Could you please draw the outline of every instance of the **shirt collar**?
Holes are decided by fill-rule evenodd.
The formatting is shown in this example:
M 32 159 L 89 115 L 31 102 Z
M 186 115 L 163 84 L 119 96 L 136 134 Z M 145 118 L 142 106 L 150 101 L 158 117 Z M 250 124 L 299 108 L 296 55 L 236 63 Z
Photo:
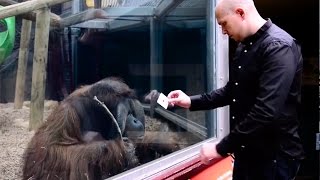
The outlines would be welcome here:
M 247 45 L 251 45 L 256 41 L 269 29 L 272 24 L 272 21 L 269 19 L 267 19 L 267 22 L 254 34 L 244 39 L 244 42 L 243 40 L 242 44 Z

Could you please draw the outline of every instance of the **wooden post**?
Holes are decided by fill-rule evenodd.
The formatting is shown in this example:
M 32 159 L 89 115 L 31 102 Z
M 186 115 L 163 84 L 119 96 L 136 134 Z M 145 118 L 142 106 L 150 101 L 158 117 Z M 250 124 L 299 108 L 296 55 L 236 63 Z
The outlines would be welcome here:
M 18 66 L 16 82 L 15 91 L 14 108 L 18 109 L 22 108 L 23 102 L 24 100 L 25 78 L 27 66 L 29 49 L 30 37 L 31 33 L 32 21 L 26 20 L 22 20 L 21 34 L 20 43 L 19 55 Z
M 33 64 L 32 83 L 30 111 L 30 115 L 29 130 L 34 130 L 40 126 L 43 120 L 44 103 L 45 97 L 46 73 L 47 56 L 48 52 L 48 48 L 50 21 L 50 9 L 46 7 L 41 9 L 37 13 L 36 21 L 35 38 L 34 53 Z
M 59 4 L 70 1 L 71 0 L 31 0 L 29 1 L 23 2 L 16 4 L 15 4 L 1 8 L 0 15 L 0 19 L 4 19 L 5 18 L 22 14 L 27 13 L 31 11 L 37 10 L 43 8 L 47 8 L 57 4 Z

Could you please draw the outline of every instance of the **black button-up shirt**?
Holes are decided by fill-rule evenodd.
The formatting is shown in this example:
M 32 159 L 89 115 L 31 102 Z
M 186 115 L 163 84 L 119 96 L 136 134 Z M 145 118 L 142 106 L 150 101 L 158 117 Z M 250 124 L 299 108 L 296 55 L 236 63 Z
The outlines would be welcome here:
M 218 153 L 225 156 L 229 153 L 239 152 L 245 147 L 253 156 L 258 154 L 261 157 L 271 157 L 276 153 L 280 153 L 291 158 L 303 159 L 303 151 L 298 132 L 298 112 L 297 108 L 300 102 L 300 92 L 302 69 L 302 58 L 300 47 L 294 38 L 277 26 L 268 20 L 255 34 L 247 38 L 237 46 L 235 55 L 231 63 L 230 76 L 229 81 L 225 86 L 210 93 L 206 93 L 199 95 L 191 96 L 191 105 L 190 110 L 203 110 L 230 105 L 231 115 L 230 113 L 232 128 L 230 134 L 225 137 L 217 146 Z

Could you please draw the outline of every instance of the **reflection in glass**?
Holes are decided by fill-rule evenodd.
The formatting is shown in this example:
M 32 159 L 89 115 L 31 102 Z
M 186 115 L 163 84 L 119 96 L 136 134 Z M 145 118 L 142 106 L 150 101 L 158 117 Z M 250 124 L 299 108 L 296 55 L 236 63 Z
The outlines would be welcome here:
M 84 11 L 89 8 L 101 8 L 107 12 L 109 19 L 96 19 L 80 23 L 73 26 L 74 38 L 72 43 L 74 68 L 74 79 L 75 87 L 80 85 L 94 82 L 102 78 L 112 76 L 120 77 L 131 87 L 135 90 L 144 108 L 146 115 L 146 131 L 151 132 L 162 132 L 166 135 L 171 134 L 171 138 L 176 138 L 179 143 L 179 149 L 184 148 L 201 141 L 207 138 L 207 131 L 206 122 L 208 117 L 204 111 L 194 112 L 178 108 L 170 108 L 166 110 L 159 106 L 151 104 L 143 99 L 153 90 L 166 94 L 175 89 L 180 89 L 190 95 L 207 91 L 206 83 L 214 78 L 207 76 L 207 13 L 205 0 L 166 1 L 160 0 L 140 0 L 104 1 L 87 0 L 80 9 Z

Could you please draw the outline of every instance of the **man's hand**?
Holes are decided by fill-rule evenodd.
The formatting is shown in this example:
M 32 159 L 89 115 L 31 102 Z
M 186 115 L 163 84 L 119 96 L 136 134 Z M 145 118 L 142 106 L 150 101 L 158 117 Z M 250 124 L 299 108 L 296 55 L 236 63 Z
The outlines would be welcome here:
M 167 97 L 168 99 L 169 106 L 174 106 L 176 105 L 187 109 L 190 108 L 191 104 L 191 100 L 190 97 L 180 90 L 174 90 L 169 93 Z
M 219 155 L 216 149 L 216 144 L 214 143 L 206 143 L 202 145 L 200 152 L 200 158 L 202 162 L 202 163 L 207 164 L 209 164 L 210 160 L 219 158 L 223 158 L 222 157 L 220 154 Z

